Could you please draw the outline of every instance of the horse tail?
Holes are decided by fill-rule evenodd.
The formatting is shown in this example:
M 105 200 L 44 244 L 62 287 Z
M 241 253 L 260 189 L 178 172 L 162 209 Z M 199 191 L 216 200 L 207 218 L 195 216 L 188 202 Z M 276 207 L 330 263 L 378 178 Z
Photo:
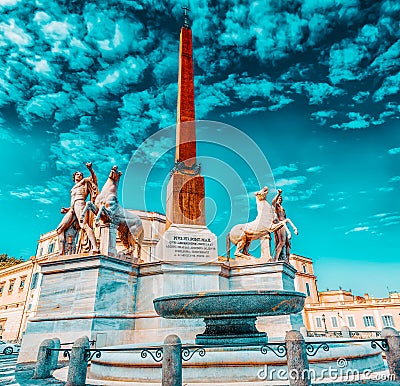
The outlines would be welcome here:
M 229 231 L 226 237 L 226 254 L 228 260 L 230 257 L 230 250 L 231 246 L 230 237 L 230 233 Z

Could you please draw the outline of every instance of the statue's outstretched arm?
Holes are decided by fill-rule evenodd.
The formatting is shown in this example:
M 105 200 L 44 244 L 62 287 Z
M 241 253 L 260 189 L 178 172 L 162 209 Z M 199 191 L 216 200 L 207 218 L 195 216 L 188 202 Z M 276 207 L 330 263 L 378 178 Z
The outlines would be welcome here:
M 98 180 L 96 175 L 92 167 L 92 163 L 91 162 L 87 162 L 89 163 L 86 163 L 86 167 L 87 167 L 91 174 L 92 180 L 95 185 L 98 186 Z
M 277 191 L 277 195 L 273 198 L 272 203 L 271 201 L 272 206 L 276 206 L 275 205 L 278 199 L 282 194 L 282 189 L 278 189 Z

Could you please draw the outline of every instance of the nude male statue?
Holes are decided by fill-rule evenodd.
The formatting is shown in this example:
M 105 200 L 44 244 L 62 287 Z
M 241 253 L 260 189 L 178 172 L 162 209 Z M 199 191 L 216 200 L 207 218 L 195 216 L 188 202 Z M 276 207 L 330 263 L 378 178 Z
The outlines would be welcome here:
M 275 250 L 274 261 L 283 260 L 289 262 L 291 244 L 290 239 L 290 232 L 288 235 L 288 228 L 285 226 L 274 232 Z M 286 213 L 282 205 L 282 189 L 278 189 L 277 194 L 272 201 L 272 206 L 274 207 L 276 218 L 275 222 L 282 221 L 286 219 Z M 297 228 L 293 228 L 296 235 L 298 233 Z
M 65 254 L 65 234 L 68 229 L 75 224 L 78 223 L 79 227 L 84 230 L 89 240 L 91 247 L 91 253 L 98 253 L 99 251 L 93 229 L 90 226 L 85 220 L 81 221 L 83 209 L 85 208 L 87 196 L 91 195 L 91 200 L 94 201 L 98 192 L 98 186 L 97 177 L 92 167 L 92 163 L 86 163 L 86 166 L 91 173 L 91 177 L 84 178 L 82 172 L 78 171 L 75 172 L 72 177 L 75 184 L 71 190 L 71 203 L 69 208 L 62 208 L 60 213 L 66 214 L 57 228 L 60 255 Z

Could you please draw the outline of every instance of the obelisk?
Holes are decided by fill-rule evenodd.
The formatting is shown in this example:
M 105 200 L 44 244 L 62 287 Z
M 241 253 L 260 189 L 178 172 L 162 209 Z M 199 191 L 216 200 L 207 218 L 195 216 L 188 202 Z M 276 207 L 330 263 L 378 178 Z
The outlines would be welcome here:
M 176 149 L 175 162 L 167 188 L 166 207 L 166 231 L 159 245 L 160 251 L 159 258 L 164 261 L 206 263 L 218 260 L 217 243 L 217 237 L 206 227 L 204 198 L 205 196 L 204 179 L 200 174 L 200 167 L 196 159 L 196 135 L 193 58 L 192 45 L 192 33 L 188 14 L 189 8 L 184 6 L 184 22 L 180 32 L 179 68 L 176 137 Z
M 192 32 L 190 26 L 190 20 L 188 16 L 188 8 L 184 6 L 184 22 L 180 32 L 179 70 L 178 83 L 178 91 L 176 137 L 176 146 L 175 165 L 171 173 L 171 177 L 167 189 L 166 207 L 167 229 L 173 224 L 201 225 L 205 225 L 204 197 L 205 193 L 204 188 L 204 179 L 200 174 L 200 167 L 196 161 L 196 136 L 195 113 L 194 86 L 193 52 L 192 47 Z

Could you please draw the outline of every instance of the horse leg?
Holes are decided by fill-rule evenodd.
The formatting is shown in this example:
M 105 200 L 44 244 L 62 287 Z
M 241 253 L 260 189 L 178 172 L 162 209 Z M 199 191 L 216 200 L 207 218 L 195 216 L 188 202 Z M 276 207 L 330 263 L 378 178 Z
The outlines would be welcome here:
M 79 220 L 82 224 L 85 220 L 85 216 L 88 210 L 89 210 L 96 214 L 98 210 L 97 206 L 91 202 L 87 202 L 84 209 L 83 210 Z
M 103 204 L 98 210 L 97 217 L 96 215 L 95 222 L 97 224 L 99 224 L 101 217 L 101 216 L 106 210 L 105 206 Z
M 237 256 L 242 256 L 242 251 L 245 247 L 247 240 L 245 233 L 243 233 L 240 239 L 236 245 L 236 249 L 234 255 Z
M 246 238 L 246 242 L 243 248 L 243 249 L 242 253 L 248 256 L 250 256 L 249 252 L 248 251 L 250 244 L 250 240 L 247 239 L 249 238 Z

